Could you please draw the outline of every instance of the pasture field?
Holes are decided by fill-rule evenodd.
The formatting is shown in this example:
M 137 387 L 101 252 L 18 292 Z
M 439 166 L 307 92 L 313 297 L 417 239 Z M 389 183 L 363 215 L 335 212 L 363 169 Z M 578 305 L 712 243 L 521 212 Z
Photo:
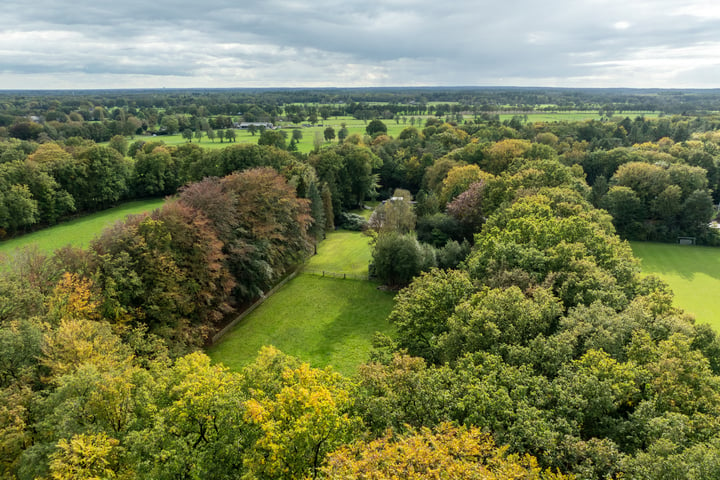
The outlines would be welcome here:
M 91 214 L 14 238 L 0 242 L 0 256 L 4 254 L 10 255 L 14 251 L 35 244 L 39 251 L 49 253 L 68 244 L 77 247 L 87 247 L 92 239 L 99 234 L 103 229 L 117 221 L 124 219 L 127 215 L 148 212 L 160 207 L 166 201 L 162 199 L 147 199 L 128 202 L 113 208 Z
M 571 122 L 589 120 L 593 119 L 598 120 L 601 118 L 597 111 L 591 112 L 537 112 L 527 114 L 527 123 L 544 122 Z M 524 114 L 514 113 L 500 113 L 499 115 L 501 123 L 502 122 L 511 120 L 514 116 L 519 116 L 524 119 Z
M 643 274 L 655 274 L 667 283 L 675 294 L 674 304 L 695 315 L 697 321 L 710 324 L 720 332 L 720 303 L 717 299 L 717 294 L 720 290 L 720 248 L 644 242 L 631 242 L 631 246 L 634 253 L 641 261 Z
M 359 364 L 367 361 L 375 331 L 390 334 L 392 329 L 386 318 L 393 307 L 393 293 L 378 290 L 378 285 L 369 281 L 332 278 L 300 273 L 269 298 L 207 352 L 214 362 L 220 362 L 236 371 L 254 360 L 262 346 L 272 345 L 287 354 L 295 356 L 316 368 L 332 365 L 334 369 L 346 375 L 355 373 Z
M 310 258 L 304 267 L 305 271 L 316 273 L 320 273 L 324 271 L 340 274 L 347 274 L 359 277 L 368 277 L 368 267 L 371 257 L 371 250 L 368 237 L 357 232 L 342 230 L 327 233 L 327 238 L 318 245 L 318 254 Z
M 163 142 L 164 144 L 173 146 L 187 143 L 187 141 L 180 133 L 172 135 L 144 136 L 137 136 L 127 140 L 131 143 L 138 140 Z M 222 142 L 216 138 L 213 142 L 204 135 L 200 140 L 193 138 L 191 143 L 196 143 L 204 148 L 213 149 L 221 149 L 234 144 L 225 140 Z M 234 143 L 256 143 L 259 137 L 259 133 L 253 136 L 249 131 L 245 130 L 235 129 L 236 139 Z
M 533 112 L 527 114 L 529 123 L 540 122 L 571 122 L 589 120 L 599 120 L 601 117 L 597 111 L 580 111 L 558 112 Z M 625 112 L 614 115 L 621 118 L 628 117 L 632 119 L 642 115 L 646 118 L 657 118 L 660 112 Z M 500 121 L 511 120 L 515 115 L 523 116 L 522 114 L 500 113 Z
M 291 141 L 293 128 L 300 128 L 303 136 L 297 145 L 299 152 L 308 153 L 314 150 L 316 134 L 320 136 L 323 145 L 329 145 L 337 142 L 337 138 L 332 142 L 324 142 L 324 130 L 329 126 L 333 127 L 337 135 L 343 123 L 345 124 L 349 134 L 356 134 L 364 135 L 367 122 L 348 116 L 327 118 L 321 125 L 302 127 L 284 122 L 279 123 L 283 131 L 287 132 L 287 143 Z M 597 120 L 601 118 L 597 111 L 573 111 L 569 112 L 532 112 L 527 114 L 527 122 L 568 122 L 588 120 L 593 119 Z M 257 143 L 260 135 L 259 131 L 253 136 L 248 130 L 235 129 L 236 137 L 235 142 L 221 141 L 217 139 L 211 141 L 205 136 L 200 140 L 193 138 L 192 142 L 209 149 L 221 149 L 236 143 Z M 413 117 L 420 121 L 414 125 L 421 130 L 427 118 L 436 116 L 420 115 L 405 116 L 405 120 L 382 120 L 388 128 L 388 135 L 396 139 L 403 129 L 412 126 L 409 118 Z M 138 136 L 130 140 L 131 142 L 140 139 L 148 141 L 161 141 L 168 145 L 178 145 L 188 142 L 180 134 L 151 137 Z M 634 118 L 641 115 L 651 119 L 658 116 L 658 112 L 625 112 L 617 116 Z M 510 120 L 513 116 L 522 115 L 515 113 L 499 113 L 500 121 Z M 466 120 L 472 120 L 472 115 L 465 115 Z
M 317 367 L 332 366 L 344 374 L 353 374 L 360 363 L 366 361 L 371 348 L 371 340 L 376 331 L 389 334 L 393 331 L 386 319 L 393 306 L 394 293 L 378 290 L 378 284 L 366 280 L 346 279 L 302 273 L 277 291 L 207 352 L 215 362 L 221 362 L 236 370 L 253 361 L 262 345 L 272 345 Z M 359 232 L 339 230 L 331 233 L 318 245 L 318 253 L 306 263 L 305 271 L 327 271 L 361 276 L 366 278 L 371 249 L 367 237 Z
M 345 123 L 349 134 L 357 133 L 361 136 L 365 134 L 366 122 L 352 117 L 330 117 L 322 125 L 300 128 L 303 135 L 297 146 L 299 151 L 303 153 L 308 153 L 314 150 L 316 133 L 322 137 L 322 145 L 330 145 L 332 142 L 325 142 L 323 137 L 324 131 L 328 126 L 332 126 L 337 134 L 341 128 L 341 124 Z M 209 149 L 221 149 L 237 143 L 257 143 L 260 136 L 258 131 L 254 136 L 247 130 L 235 129 L 236 139 L 234 143 L 225 140 L 221 143 L 219 139 L 212 141 L 204 135 L 200 141 L 193 137 L 192 142 Z M 180 145 L 188 142 L 179 134 L 173 135 L 145 136 L 136 136 L 128 141 L 131 142 L 139 140 L 162 142 L 167 145 Z M 410 126 L 409 122 L 403 125 L 402 120 L 399 124 L 394 120 L 383 120 L 388 128 L 388 135 L 397 137 L 404 128 Z M 280 122 L 281 129 L 287 132 L 287 143 L 289 144 L 292 134 L 291 124 Z M 336 138 L 332 143 L 338 142 Z

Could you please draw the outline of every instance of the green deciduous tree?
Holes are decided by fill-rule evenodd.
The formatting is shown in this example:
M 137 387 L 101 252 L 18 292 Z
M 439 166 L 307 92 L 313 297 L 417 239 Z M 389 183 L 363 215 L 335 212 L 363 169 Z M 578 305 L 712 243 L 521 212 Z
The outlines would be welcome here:
M 177 118 L 173 115 L 166 115 L 162 117 L 161 124 L 163 128 L 164 128 L 168 135 L 172 135 L 178 132 L 180 127 L 179 126 L 179 122 Z
M 643 229 L 642 222 L 645 216 L 644 208 L 641 200 L 638 196 L 631 188 L 623 186 L 612 186 L 599 205 L 604 208 L 612 215 L 614 223 L 619 233 L 632 238 L 642 238 L 642 233 Z M 667 199 L 670 192 L 668 192 L 664 196 L 661 192 L 660 199 L 660 203 Z
M 114 135 L 110 140 L 108 147 L 115 149 L 119 153 L 124 156 L 127 154 L 129 145 L 126 137 L 122 135 Z
M 365 200 L 374 197 L 377 184 L 373 169 L 379 168 L 382 164 L 382 160 L 366 148 L 350 144 L 344 144 L 323 150 L 310 156 L 309 162 L 316 169 L 319 181 L 326 183 L 332 195 L 333 205 L 335 216 L 339 215 L 342 211 L 362 205 Z
M 387 134 L 387 127 L 381 120 L 375 119 L 370 121 L 366 127 L 366 133 L 371 136 L 378 134 Z
M 345 125 L 346 124 L 341 124 L 341 128 L 338 132 L 338 139 L 339 143 L 343 143 L 345 139 L 349 136 L 349 131 Z
M 68 184 L 64 186 L 67 191 L 71 193 L 79 210 L 89 209 L 106 208 L 124 198 L 128 191 L 131 171 L 129 163 L 115 150 L 107 147 L 95 146 L 83 151 L 77 156 L 79 163 L 78 176 Z
M 474 290 L 472 282 L 467 273 L 453 270 L 445 271 L 434 269 L 420 275 L 407 287 L 397 295 L 395 305 L 389 319 L 395 326 L 398 332 L 397 342 L 399 347 L 407 350 L 411 355 L 420 356 L 432 362 L 439 360 L 437 343 L 440 336 L 448 330 L 448 321 L 458 304 L 470 297 Z
M 258 140 L 258 145 L 264 145 L 273 146 L 284 151 L 287 148 L 285 136 L 278 130 L 266 129 L 261 134 Z
M 329 126 L 325 128 L 323 133 L 325 141 L 330 142 L 334 140 L 336 136 L 336 133 L 334 128 L 330 126 Z
M 503 345 L 526 345 L 538 335 L 549 333 L 562 313 L 562 304 L 548 291 L 539 287 L 526 296 L 518 287 L 514 286 L 504 289 L 483 289 L 464 302 L 457 305 L 454 314 L 447 319 L 447 331 L 442 334 L 438 340 L 439 357 L 446 361 L 452 361 L 466 353 L 481 351 L 500 353 Z
M 642 199 L 644 203 L 658 196 L 670 183 L 670 177 L 666 169 L 660 166 L 642 162 L 630 162 L 620 166 L 611 179 L 611 185 L 623 186 L 631 189 Z
M 679 223 L 685 233 L 698 235 L 707 231 L 708 222 L 712 219 L 716 212 L 712 200 L 712 196 L 708 190 L 696 190 L 689 195 L 682 204 L 682 215 Z
M 10 232 L 15 232 L 23 228 L 31 225 L 37 222 L 39 216 L 37 201 L 33 199 L 29 188 L 25 185 L 11 185 L 8 190 L 0 193 L 0 228 Z
M 545 194 L 533 195 L 520 198 L 511 206 L 490 217 L 468 260 L 468 266 L 472 276 L 493 287 L 517 285 L 524 289 L 534 285 L 552 285 L 552 290 L 568 307 L 600 300 L 619 307 L 626 304 L 628 295 L 633 291 L 637 264 L 628 246 L 612 235 L 612 226 L 588 205 L 578 204 L 573 209 L 557 191 L 551 197 Z
M 133 179 L 132 180 L 133 188 L 137 196 L 141 197 L 148 196 L 166 195 L 174 193 L 180 184 L 176 165 L 174 159 L 168 150 L 164 147 L 156 147 L 149 153 L 142 152 L 137 155 L 135 163 Z
M 431 247 L 420 245 L 414 234 L 400 234 L 396 232 L 391 232 L 378 237 L 372 253 L 373 263 L 373 273 L 379 280 L 388 285 L 395 287 L 407 285 L 415 276 L 436 266 L 435 254 Z

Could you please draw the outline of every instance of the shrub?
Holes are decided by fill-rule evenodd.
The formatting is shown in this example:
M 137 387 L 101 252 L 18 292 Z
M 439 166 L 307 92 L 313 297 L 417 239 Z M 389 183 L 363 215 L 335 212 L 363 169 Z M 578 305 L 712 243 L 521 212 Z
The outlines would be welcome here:
M 362 231 L 366 227 L 367 223 L 364 217 L 360 215 L 352 213 L 341 213 L 339 217 L 338 227 L 344 229 L 354 231 Z

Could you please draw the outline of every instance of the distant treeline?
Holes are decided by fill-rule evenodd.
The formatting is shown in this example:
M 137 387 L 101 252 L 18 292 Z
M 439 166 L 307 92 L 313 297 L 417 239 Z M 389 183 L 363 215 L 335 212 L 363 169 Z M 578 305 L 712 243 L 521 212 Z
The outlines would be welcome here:
M 383 118 L 388 119 L 398 115 L 434 115 L 438 117 L 461 112 L 473 115 L 501 110 L 522 111 L 580 111 L 595 110 L 609 116 L 614 113 L 651 111 L 672 114 L 692 115 L 720 110 L 720 91 L 710 90 L 561 89 L 545 88 L 484 88 L 459 87 L 455 88 L 289 89 L 112 90 L 67 92 L 57 91 L 0 91 L 0 134 L 22 139 L 35 139 L 42 133 L 53 139 L 79 136 L 97 141 L 106 141 L 116 134 L 131 134 L 160 130 L 163 115 L 179 115 L 186 117 L 209 118 L 222 115 L 249 122 L 275 121 L 281 118 L 299 120 L 351 115 L 361 119 Z M 188 120 L 189 128 L 199 128 L 194 120 Z
M 679 235 L 698 236 L 704 243 L 715 243 L 707 228 L 713 205 L 720 201 L 720 152 L 716 132 L 720 119 L 714 116 L 616 117 L 580 122 L 528 122 L 520 115 L 503 122 L 491 115 L 472 121 L 458 122 L 429 117 L 420 125 L 407 127 L 395 138 L 388 136 L 381 120 L 370 121 L 367 135 L 338 135 L 338 141 L 307 154 L 282 150 L 290 148 L 278 131 L 265 131 L 258 138 L 259 145 L 233 144 L 224 149 L 206 150 L 194 142 L 172 147 L 163 144 L 160 137 L 144 137 L 133 141 L 115 134 L 106 147 L 76 136 L 59 141 L 10 139 L 0 142 L 0 226 L 5 236 L 55 222 L 69 215 L 106 208 L 123 200 L 174 194 L 180 186 L 214 176 L 218 178 L 239 170 L 262 166 L 290 171 L 299 196 L 306 199 L 312 182 L 327 199 L 327 219 L 341 221 L 341 213 L 376 195 L 387 199 L 396 188 L 405 189 L 432 203 L 442 199 L 444 177 L 453 168 L 472 164 L 494 176 L 523 159 L 557 159 L 566 165 L 579 167 L 591 189 L 588 200 L 612 213 L 619 233 L 626 238 L 672 241 Z M 165 115 L 163 123 L 177 125 L 177 116 Z M 231 122 L 227 116 L 215 116 L 213 122 Z

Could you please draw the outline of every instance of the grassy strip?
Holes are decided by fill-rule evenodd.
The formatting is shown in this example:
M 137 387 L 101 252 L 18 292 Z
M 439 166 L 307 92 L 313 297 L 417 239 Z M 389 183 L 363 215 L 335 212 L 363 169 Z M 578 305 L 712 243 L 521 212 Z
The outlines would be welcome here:
M 91 214 L 15 238 L 0 242 L 0 254 L 11 254 L 16 250 L 35 244 L 40 251 L 49 253 L 68 244 L 78 247 L 87 247 L 92 239 L 99 234 L 103 229 L 117 221 L 124 219 L 127 215 L 148 212 L 160 207 L 164 203 L 165 199 L 151 199 L 128 202 L 113 208 Z
M 331 365 L 340 372 L 347 375 L 355 373 L 358 365 L 367 360 L 371 347 L 371 339 L 376 331 L 391 333 L 391 328 L 386 319 L 393 306 L 393 294 L 378 290 L 377 285 L 367 281 L 335 279 L 301 274 L 287 284 L 264 303 L 208 352 L 213 361 L 220 362 L 236 370 L 253 361 L 262 345 L 273 345 L 285 353 L 298 357 L 316 367 Z
M 541 122 L 572 122 L 590 120 L 598 120 L 602 118 L 597 111 L 580 111 L 558 112 L 535 112 L 526 114 L 528 123 Z M 646 118 L 657 118 L 660 112 L 624 112 L 622 113 L 615 113 L 615 117 L 623 118 L 628 117 L 632 119 L 638 116 L 642 116 Z M 515 116 L 524 117 L 524 114 L 499 113 L 500 121 L 510 120 Z
M 655 274 L 669 284 L 675 295 L 675 304 L 687 311 L 693 313 L 698 321 L 712 325 L 715 329 L 720 331 L 720 306 L 714 294 L 720 290 L 720 249 L 711 247 L 689 246 L 643 242 L 632 242 L 631 246 L 634 253 L 642 262 L 642 271 L 646 274 Z

